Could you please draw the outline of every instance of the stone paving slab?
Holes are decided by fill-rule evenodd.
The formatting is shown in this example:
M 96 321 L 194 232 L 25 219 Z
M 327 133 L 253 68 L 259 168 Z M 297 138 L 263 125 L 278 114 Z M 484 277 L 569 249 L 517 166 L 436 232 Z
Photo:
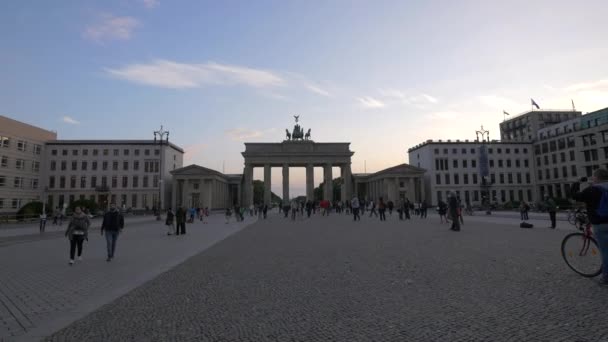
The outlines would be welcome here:
M 542 229 L 519 229 L 512 221 L 505 224 L 468 220 L 460 233 L 448 231 L 446 225 L 437 224 L 438 217 L 401 222 L 392 216 L 387 223 L 367 218 L 355 223 L 345 216 L 333 215 L 292 222 L 274 215 L 267 221 L 259 221 L 73 324 L 48 337 L 43 341 L 608 341 L 608 323 L 605 319 L 608 290 L 570 271 L 561 259 L 559 242 L 569 231 Z
M 91 231 L 83 251 L 84 261 L 68 266 L 69 243 L 62 232 L 44 233 L 45 238 L 4 245 L 0 244 L 0 335 L 0 341 L 35 341 L 65 326 L 124 294 L 241 229 L 254 220 L 225 225 L 222 215 L 211 216 L 209 224 L 196 223 L 187 225 L 187 236 L 167 236 L 165 225 L 151 217 L 146 220 L 127 220 L 124 232 L 119 238 L 115 260 L 109 263 L 105 261 L 105 238 L 100 235 L 98 230 Z

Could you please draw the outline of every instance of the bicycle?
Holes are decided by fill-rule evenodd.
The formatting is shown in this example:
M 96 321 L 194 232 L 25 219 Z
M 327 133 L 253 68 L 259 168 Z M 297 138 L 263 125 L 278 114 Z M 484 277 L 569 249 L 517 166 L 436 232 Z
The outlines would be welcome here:
M 601 274 L 602 268 L 602 262 L 601 257 L 597 243 L 593 236 L 591 228 L 592 226 L 588 219 L 587 214 L 581 211 L 574 221 L 574 223 L 580 231 L 566 235 L 562 241 L 561 248 L 562 257 L 570 269 L 584 277 L 592 278 Z
M 587 214 L 585 210 L 581 208 L 579 208 L 575 210 L 569 210 L 567 219 L 569 223 L 576 226 L 578 222 L 582 220 L 586 220 Z

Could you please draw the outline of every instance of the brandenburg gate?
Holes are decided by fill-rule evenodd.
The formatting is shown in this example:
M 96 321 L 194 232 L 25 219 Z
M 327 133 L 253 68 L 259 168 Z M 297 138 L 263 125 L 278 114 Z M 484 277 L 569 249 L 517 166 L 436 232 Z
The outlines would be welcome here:
M 333 197 L 333 179 L 332 170 L 334 166 L 340 167 L 344 183 L 341 196 L 342 200 L 351 198 L 352 190 L 351 157 L 355 153 L 349 150 L 350 143 L 316 143 L 310 139 L 310 128 L 305 135 L 303 130 L 298 123 L 299 116 L 295 116 L 296 124 L 292 132 L 286 131 L 286 140 L 279 143 L 245 143 L 245 150 L 242 154 L 244 158 L 244 164 L 242 201 L 244 206 L 253 205 L 253 172 L 255 167 L 264 167 L 264 203 L 271 205 L 271 171 L 273 167 L 282 167 L 283 201 L 289 201 L 289 167 L 306 167 L 306 199 L 314 202 L 314 167 L 323 167 L 324 173 L 324 180 L 323 199 L 332 201 Z

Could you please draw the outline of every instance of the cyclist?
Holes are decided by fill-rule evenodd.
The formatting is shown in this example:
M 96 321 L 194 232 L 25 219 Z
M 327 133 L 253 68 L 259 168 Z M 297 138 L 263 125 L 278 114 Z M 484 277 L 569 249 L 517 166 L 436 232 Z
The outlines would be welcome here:
M 594 235 L 599 247 L 602 258 L 602 274 L 600 280 L 600 284 L 604 286 L 608 286 L 608 215 L 604 214 L 608 212 L 608 170 L 604 169 L 598 169 L 593 172 L 590 186 L 580 192 L 580 183 L 574 183 L 572 189 L 572 198 L 586 204 L 589 220 L 593 226 Z M 587 178 L 583 177 L 579 182 L 587 182 Z

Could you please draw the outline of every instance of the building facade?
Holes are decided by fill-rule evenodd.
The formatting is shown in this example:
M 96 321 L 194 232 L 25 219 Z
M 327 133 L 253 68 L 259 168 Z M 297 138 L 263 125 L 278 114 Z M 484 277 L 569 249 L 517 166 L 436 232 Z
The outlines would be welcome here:
M 241 192 L 243 175 L 239 174 L 236 175 L 224 174 L 218 171 L 193 164 L 182 168 L 170 171 L 173 178 L 171 208 L 177 208 L 181 206 L 189 208 L 196 208 L 221 209 L 233 206 L 235 204 L 242 203 L 240 196 Z
M 58 140 L 46 143 L 46 164 L 44 184 L 44 198 L 50 207 L 65 207 L 75 200 L 88 199 L 95 201 L 102 208 L 106 208 L 111 202 L 123 208 L 141 209 L 164 208 L 171 201 L 172 179 L 171 171 L 183 167 L 183 150 L 172 143 L 160 145 L 151 140 Z
M 500 124 L 501 141 L 506 142 L 530 142 L 535 141 L 538 131 L 546 127 L 566 121 L 577 118 L 581 116 L 581 112 L 569 110 L 533 110 L 515 116 L 501 123 Z
M 396 204 L 399 199 L 406 199 L 412 202 L 421 202 L 427 200 L 426 190 L 424 186 L 424 178 L 425 170 L 421 168 L 405 164 L 402 164 L 369 174 L 353 174 L 353 178 L 354 184 L 353 188 L 355 193 L 360 199 L 371 200 L 377 200 L 381 197 L 386 201 L 392 201 Z
M 20 122 L 0 115 L 0 214 L 16 212 L 24 205 L 30 202 L 41 200 L 41 191 L 44 181 L 45 159 L 46 149 L 45 142 L 56 140 L 56 133 Z

